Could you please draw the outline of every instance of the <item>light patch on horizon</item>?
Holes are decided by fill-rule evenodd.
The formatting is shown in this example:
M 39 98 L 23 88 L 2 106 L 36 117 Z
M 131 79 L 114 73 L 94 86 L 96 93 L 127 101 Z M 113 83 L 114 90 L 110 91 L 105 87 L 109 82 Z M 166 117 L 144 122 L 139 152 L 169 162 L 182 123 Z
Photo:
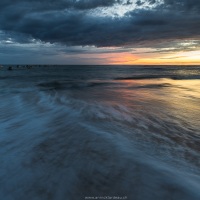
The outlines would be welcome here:
M 4 43 L 4 48 L 0 47 L 0 55 L 9 56 L 10 53 L 14 55 L 15 59 L 12 64 L 17 63 L 22 64 L 21 61 L 26 58 L 29 60 L 23 62 L 27 64 L 31 57 L 35 56 L 45 61 L 40 62 L 45 64 L 48 60 L 53 64 L 105 64 L 128 65 L 156 65 L 163 64 L 172 65 L 176 64 L 180 65 L 195 64 L 200 64 L 200 50 L 192 51 L 188 51 L 178 50 L 167 48 L 159 49 L 162 53 L 157 52 L 154 48 L 143 48 L 109 47 L 99 48 L 88 46 L 83 47 L 79 46 L 74 47 L 70 47 L 47 43 L 43 43 L 34 40 L 34 43 L 27 44 L 13 43 L 13 42 L 8 45 Z M 33 60 L 30 64 L 39 64 L 38 58 Z M 188 45 L 184 43 L 185 47 Z M 188 43 L 189 46 L 192 43 Z
M 114 57 L 118 58 L 116 60 L 112 59 L 109 60 L 111 60 L 110 64 L 123 64 L 142 65 L 189 65 L 200 65 L 200 51 L 192 51 L 182 52 L 184 51 L 178 52 L 173 52 L 162 54 L 162 56 L 158 53 L 150 53 L 146 54 L 145 51 L 149 50 L 145 48 L 143 52 L 141 48 L 140 50 L 135 52 L 135 55 L 134 53 L 130 54 L 131 53 L 125 53 Z

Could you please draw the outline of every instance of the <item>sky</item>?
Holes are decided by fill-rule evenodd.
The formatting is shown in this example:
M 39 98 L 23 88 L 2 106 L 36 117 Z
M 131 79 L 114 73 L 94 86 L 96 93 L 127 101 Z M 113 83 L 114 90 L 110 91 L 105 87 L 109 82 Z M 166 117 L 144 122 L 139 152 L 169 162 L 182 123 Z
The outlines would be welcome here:
M 127 65 L 200 65 L 200 0 L 114 0 L 0 0 L 0 64 L 65 64 L 74 65 L 78 64 L 89 65 L 95 64 L 102 65 L 112 64 Z

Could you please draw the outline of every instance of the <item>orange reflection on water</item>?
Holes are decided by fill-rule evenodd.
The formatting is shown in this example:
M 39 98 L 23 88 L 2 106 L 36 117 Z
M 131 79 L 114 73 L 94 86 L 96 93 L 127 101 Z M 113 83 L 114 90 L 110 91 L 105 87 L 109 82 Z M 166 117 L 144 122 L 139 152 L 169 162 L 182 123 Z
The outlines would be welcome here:
M 200 84 L 200 80 L 182 80 L 160 79 L 148 79 L 146 80 L 120 80 L 120 82 L 127 86 L 120 90 L 119 94 L 119 98 L 123 98 L 123 104 L 130 108 L 135 110 L 132 111 L 136 111 L 135 108 L 138 108 L 148 113 L 151 112 L 157 112 L 158 117 L 164 114 L 170 117 L 176 118 L 192 127 L 194 126 L 199 127 L 200 103 L 200 90 L 199 92 Z

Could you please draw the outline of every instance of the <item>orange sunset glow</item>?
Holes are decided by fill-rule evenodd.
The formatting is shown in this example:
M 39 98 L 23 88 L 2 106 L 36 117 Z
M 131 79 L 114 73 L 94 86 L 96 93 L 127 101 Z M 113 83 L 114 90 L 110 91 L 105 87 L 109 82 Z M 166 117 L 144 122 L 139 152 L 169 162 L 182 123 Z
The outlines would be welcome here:
M 108 53 L 89 55 L 85 56 L 79 55 L 82 59 L 94 59 L 99 60 L 100 64 L 123 65 L 200 65 L 200 51 L 193 51 L 187 52 L 181 51 L 183 52 L 175 52 L 160 54 L 162 53 L 146 53 L 141 52 L 136 54 L 128 52 L 118 53 Z
M 193 52 L 188 52 L 170 53 L 165 55 L 155 54 L 151 56 L 147 57 L 146 55 L 136 55 L 128 53 L 119 54 L 115 55 L 115 58 L 111 58 L 109 64 L 115 64 L 124 65 L 122 64 L 132 65 L 136 64 L 141 65 L 200 65 L 200 51 L 195 51 Z

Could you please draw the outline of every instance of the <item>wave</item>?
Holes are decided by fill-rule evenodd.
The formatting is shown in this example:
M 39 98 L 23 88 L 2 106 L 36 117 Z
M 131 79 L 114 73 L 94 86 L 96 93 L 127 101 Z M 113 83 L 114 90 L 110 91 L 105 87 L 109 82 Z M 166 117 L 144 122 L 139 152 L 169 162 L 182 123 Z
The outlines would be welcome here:
M 1 156 L 0 160 L 1 164 L 0 196 L 5 200 L 10 199 L 10 194 L 15 197 L 44 200 L 51 199 L 83 199 L 87 196 L 127 196 L 128 199 L 157 200 L 167 200 L 170 195 L 170 199 L 197 200 L 200 198 L 198 179 L 188 172 L 178 170 L 173 166 L 161 161 L 155 159 L 156 157 L 145 154 L 144 150 L 139 150 L 134 142 L 137 138 L 133 135 L 137 130 L 137 121 L 134 128 L 127 128 L 132 131 L 132 138 L 124 136 L 124 126 L 119 124 L 119 119 L 127 121 L 123 113 L 134 119 L 134 115 L 129 112 L 126 107 L 100 105 L 95 103 L 81 101 L 70 97 L 58 92 L 31 92 L 33 93 L 13 96 L 3 104 L 4 113 L 1 113 L 2 117 L 9 119 L 4 121 L 1 125 L 1 129 L 4 133 L 1 137 Z M 97 122 L 92 120 L 94 116 L 98 118 Z M 141 121 L 145 121 L 141 117 L 137 116 Z M 10 165 L 10 158 L 12 158 L 12 165 Z M 109 115 L 111 120 L 108 126 Z
M 190 78 L 198 77 L 198 75 L 170 75 L 149 74 L 131 76 L 135 69 L 122 67 L 117 73 L 116 68 L 104 79 L 88 76 L 87 79 L 81 78 L 83 74 L 78 72 L 74 79 L 69 74 L 60 78 L 53 73 L 46 76 L 39 76 L 25 75 L 16 80 L 11 78 L 7 81 L 2 79 L 1 83 L 0 104 L 0 148 L 0 161 L 1 165 L 0 176 L 0 198 L 7 200 L 18 198 L 22 199 L 55 200 L 63 200 L 67 199 L 76 200 L 83 199 L 87 196 L 125 196 L 129 199 L 152 200 L 169 199 L 200 200 L 199 155 L 200 151 L 199 144 L 200 139 L 198 119 L 199 113 L 199 98 L 198 84 L 187 86 L 181 83 L 175 84 L 171 81 L 133 81 L 133 85 L 127 81 L 118 81 L 121 77 L 125 80 L 129 78 L 144 79 L 161 77 L 165 78 L 169 77 Z M 189 98 L 189 95 L 196 95 L 197 99 Z M 113 77 L 120 77 L 114 81 Z M 37 78 L 29 79 L 32 76 Z
M 119 83 L 110 82 L 96 81 L 69 81 L 71 80 L 65 81 L 58 81 L 54 80 L 56 81 L 44 82 L 37 84 L 38 87 L 45 89 L 53 89 L 57 90 L 72 89 L 80 89 L 96 87 L 105 86 L 113 86 Z
M 107 129 L 110 127 L 111 132 L 116 132 L 120 129 L 121 134 L 128 137 L 133 140 L 132 136 L 140 140 L 142 139 L 147 141 L 150 139 L 161 143 L 167 148 L 171 148 L 171 145 L 177 145 L 177 147 L 184 145 L 189 150 L 193 149 L 196 153 L 200 151 L 197 144 L 199 139 L 198 135 L 193 133 L 193 128 L 189 124 L 175 116 L 161 112 L 147 110 L 148 108 L 144 111 L 135 108 L 134 112 L 121 103 L 112 104 L 104 102 L 97 102 L 96 100 L 78 99 L 63 91 L 41 91 L 37 93 L 35 92 L 24 93 L 23 96 L 19 96 L 12 105 L 16 105 L 17 110 L 28 108 L 36 112 L 37 115 L 42 116 L 46 113 L 50 113 L 46 117 L 50 119 L 57 116 L 56 123 L 59 121 L 61 122 L 64 120 L 70 122 L 74 122 L 79 121 L 80 123 L 93 124 L 97 127 L 101 127 Z M 194 153 L 192 157 L 195 157 Z
M 141 75 L 143 76 L 137 75 L 139 76 L 123 77 L 118 77 L 113 79 L 116 80 L 135 80 L 150 79 L 161 79 L 166 78 L 174 80 L 191 80 L 200 79 L 200 75 L 191 75 L 185 76 L 177 75 L 179 76 L 173 75 L 143 75 L 145 76 Z
M 132 86 L 127 88 L 132 89 L 156 89 L 163 88 L 172 87 L 173 85 L 169 83 L 159 83 L 161 84 L 157 83 L 159 84 L 146 84 L 146 85 Z

